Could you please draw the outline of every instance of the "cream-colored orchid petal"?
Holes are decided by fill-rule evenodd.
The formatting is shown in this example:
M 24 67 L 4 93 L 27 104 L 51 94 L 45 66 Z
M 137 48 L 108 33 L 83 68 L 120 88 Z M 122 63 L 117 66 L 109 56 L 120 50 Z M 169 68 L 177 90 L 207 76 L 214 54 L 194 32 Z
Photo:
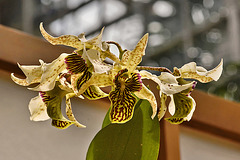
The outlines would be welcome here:
M 43 27 L 43 23 L 40 23 L 40 30 L 44 38 L 49 42 L 54 45 L 64 45 L 72 47 L 78 49 L 83 49 L 83 45 L 84 46 L 80 39 L 76 36 L 70 35 L 63 35 L 59 37 L 54 37 L 48 34 Z
M 173 116 L 175 112 L 175 105 L 173 95 L 170 95 L 170 99 L 171 97 L 168 107 L 169 113 Z
M 156 116 L 157 110 L 157 104 L 156 99 L 153 93 L 143 84 L 142 85 L 142 89 L 138 92 L 134 92 L 134 93 L 137 97 L 141 99 L 145 99 L 148 100 L 152 107 L 152 109 L 153 113 L 151 117 L 152 119 Z
M 94 72 L 97 73 L 101 73 L 99 74 L 107 72 L 111 69 L 112 69 L 112 65 L 107 64 L 104 62 L 103 61 L 100 56 L 100 53 L 96 50 L 91 49 L 87 51 L 87 56 L 89 61 L 90 61 L 94 68 Z
M 43 71 L 40 83 L 39 85 L 33 88 L 29 88 L 30 90 L 39 91 L 48 91 L 53 89 L 54 88 L 56 79 L 61 72 L 66 69 L 66 65 L 64 61 L 66 56 L 68 56 L 68 54 L 64 53 L 62 53 L 58 58 L 51 63 L 43 65 Z
M 123 54 L 122 58 L 121 63 L 127 67 L 129 71 L 129 72 L 133 72 L 136 68 L 136 67 L 142 60 L 142 56 L 146 55 L 145 54 L 145 50 L 147 45 L 148 38 L 148 34 L 145 34 L 138 43 L 133 51 L 128 51 Z
M 181 93 L 176 93 L 178 94 L 171 95 L 171 101 L 169 105 L 169 111 L 172 116 L 168 118 L 166 118 L 166 120 L 173 124 L 179 124 L 186 120 L 190 120 L 195 109 L 195 106 L 196 104 L 192 97 L 186 95 Z
M 167 108 L 166 104 L 167 96 L 166 94 L 162 93 L 160 93 L 161 97 L 160 96 L 161 105 L 159 109 L 158 116 L 159 121 L 163 118 L 166 112 Z
M 142 70 L 138 73 L 140 73 L 142 79 L 149 79 L 153 81 L 159 85 L 161 84 L 161 82 L 159 78 L 155 75 L 147 71 L 143 70 Z
M 186 64 L 179 69 L 182 78 L 187 78 L 194 79 L 198 80 L 203 83 L 207 83 L 214 80 L 215 81 L 217 81 L 220 77 L 222 73 L 223 67 L 223 59 L 222 59 L 218 66 L 213 69 L 209 71 L 208 72 L 205 68 L 198 66 L 197 67 L 195 62 L 193 62 Z
M 185 121 L 190 121 L 192 117 L 196 107 L 196 103 L 194 99 L 190 96 L 187 97 L 191 98 L 192 102 L 192 108 L 190 112 L 187 116 L 187 117 L 184 118 Z
M 31 84 L 35 83 L 39 83 L 41 80 L 42 71 L 42 67 L 44 64 L 45 63 L 41 60 L 39 60 L 40 64 L 41 65 L 35 66 L 37 65 L 28 65 L 30 66 L 25 65 L 21 65 L 18 63 L 19 68 L 22 70 L 26 77 L 25 79 L 21 79 L 15 76 L 14 75 L 12 72 L 11 77 L 12 79 L 16 84 L 24 86 L 29 86 Z
M 47 108 L 45 104 L 42 100 L 42 99 L 39 94 L 38 96 L 35 97 L 31 99 L 28 106 L 30 111 L 31 117 L 30 115 L 30 120 L 35 121 L 44 121 L 49 119 L 50 118 L 47 113 Z
M 75 122 L 74 125 L 80 128 L 86 128 L 86 126 L 81 124 L 78 122 L 73 114 L 71 104 L 70 98 L 72 97 L 72 94 L 67 94 L 66 97 L 66 114 L 70 121 Z
M 157 77 L 159 78 L 161 82 L 163 82 L 171 84 L 178 84 L 177 78 L 181 78 L 179 76 L 175 76 L 170 73 L 166 72 L 162 72 L 160 76 Z
M 191 88 L 195 87 L 196 82 L 194 81 L 190 82 L 186 84 L 178 84 L 177 78 L 179 77 L 174 76 L 171 74 L 167 72 L 162 72 L 160 76 L 157 78 L 159 78 L 161 82 L 160 84 L 160 88 L 161 92 L 162 92 L 168 95 L 175 94 L 180 92 L 189 88 Z

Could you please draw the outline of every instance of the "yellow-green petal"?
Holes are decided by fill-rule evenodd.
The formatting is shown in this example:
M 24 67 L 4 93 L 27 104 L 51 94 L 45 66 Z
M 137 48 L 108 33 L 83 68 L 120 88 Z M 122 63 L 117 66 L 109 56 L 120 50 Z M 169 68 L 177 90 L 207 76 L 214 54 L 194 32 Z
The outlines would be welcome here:
M 61 106 L 62 98 L 65 96 L 66 92 L 67 91 L 62 91 L 56 84 L 56 86 L 53 90 L 46 92 L 40 92 L 41 97 L 43 101 L 47 107 L 47 111 L 48 115 L 52 120 L 52 125 L 60 129 L 65 129 L 69 127 L 71 125 L 75 123 L 75 122 L 69 120 L 64 117 L 61 111 Z

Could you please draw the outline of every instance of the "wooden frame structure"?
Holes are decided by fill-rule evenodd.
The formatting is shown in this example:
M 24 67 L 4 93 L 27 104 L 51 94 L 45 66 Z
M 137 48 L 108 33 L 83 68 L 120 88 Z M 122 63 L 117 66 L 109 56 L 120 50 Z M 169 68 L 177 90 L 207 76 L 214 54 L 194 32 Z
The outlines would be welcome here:
M 190 122 L 186 122 L 181 125 L 172 125 L 162 119 L 161 123 L 161 146 L 160 151 L 159 160 L 180 160 L 179 141 L 179 133 L 180 127 L 189 127 L 206 132 L 225 138 L 235 141 L 240 142 L 240 127 L 239 123 L 240 119 L 240 104 L 233 102 L 231 102 L 215 96 L 206 94 L 206 93 L 196 90 L 192 94 L 197 103 L 197 107 L 193 117 Z M 43 60 L 49 62 L 57 57 L 61 53 L 65 52 L 70 53 L 74 49 L 61 46 L 54 46 L 50 44 L 43 40 L 13 29 L 0 25 L 0 73 L 2 69 L 2 71 L 13 72 L 17 74 L 22 75 L 22 73 L 17 66 L 17 61 L 21 64 L 39 64 L 38 59 L 45 59 Z M 157 90 L 153 91 L 157 94 Z

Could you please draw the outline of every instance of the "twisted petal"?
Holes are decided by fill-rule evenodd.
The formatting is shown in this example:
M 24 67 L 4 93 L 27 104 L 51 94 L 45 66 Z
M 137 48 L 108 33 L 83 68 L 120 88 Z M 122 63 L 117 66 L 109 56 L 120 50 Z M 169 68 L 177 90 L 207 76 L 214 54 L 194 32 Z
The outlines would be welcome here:
M 166 103 L 165 103 L 167 99 L 167 95 L 163 93 L 162 92 L 160 97 L 162 97 L 160 99 L 161 103 L 161 107 L 159 108 L 158 117 L 159 121 L 162 119 L 166 112 L 167 108 Z
M 203 83 L 207 83 L 214 80 L 215 81 L 217 81 L 220 77 L 222 73 L 223 67 L 223 61 L 222 59 L 218 66 L 213 69 L 209 71 L 208 72 L 205 68 L 198 66 L 197 67 L 195 62 L 193 62 L 186 64 L 179 69 L 180 73 L 182 78 L 187 78 L 194 79 L 198 80 Z
M 120 88 L 116 88 L 116 90 L 111 91 L 109 94 L 109 98 L 111 102 L 110 117 L 110 121 L 113 123 L 124 123 L 130 120 L 133 116 L 134 108 L 137 100 L 136 99 L 128 90 L 120 91 Z
M 142 89 L 138 92 L 134 92 L 134 93 L 137 97 L 141 99 L 145 99 L 149 101 L 152 107 L 152 109 L 153 113 L 151 117 L 152 119 L 156 116 L 157 110 L 157 104 L 156 99 L 153 93 L 143 84 L 142 85 Z
M 47 107 L 47 111 L 48 115 L 52 120 L 52 125 L 60 129 L 65 129 L 69 127 L 71 125 L 76 123 L 75 121 L 71 121 L 66 119 L 62 114 L 61 110 L 61 106 L 62 98 L 65 96 L 66 92 L 61 90 L 57 85 L 53 90 L 46 92 L 40 92 L 40 95 L 43 101 Z
M 47 113 L 47 107 L 40 96 L 41 95 L 39 95 L 35 97 L 30 100 L 29 104 L 29 108 L 31 116 L 30 115 L 30 120 L 35 121 L 44 121 L 49 119 L 50 118 Z
M 176 93 L 178 94 L 171 95 L 171 100 L 169 106 L 169 111 L 172 116 L 173 117 L 166 118 L 166 120 L 173 124 L 179 124 L 186 120 L 190 120 L 195 109 L 196 104 L 193 98 L 189 96 L 185 96 L 187 95 L 180 93 Z
M 138 64 L 142 61 L 142 56 L 146 55 L 145 54 L 145 50 L 147 45 L 148 38 L 148 34 L 145 34 L 138 43 L 133 51 L 128 51 L 124 53 L 121 61 L 123 65 L 124 65 L 128 68 L 129 72 L 133 72 L 136 68 Z
M 162 72 L 160 76 L 158 77 L 161 82 L 159 85 L 160 87 L 160 91 L 168 95 L 170 95 L 178 93 L 189 88 L 195 88 L 196 83 L 195 81 L 189 82 L 185 84 L 179 84 L 179 82 L 177 80 L 179 77 L 174 76 L 171 74 L 167 72 Z
M 179 76 L 175 76 L 167 72 L 162 72 L 160 76 L 157 77 L 157 76 L 150 73 L 151 72 L 144 71 L 140 71 L 140 75 L 141 75 L 143 79 L 150 79 L 152 80 L 159 85 L 160 89 L 160 96 L 162 92 L 163 93 L 167 95 L 170 95 L 181 92 L 184 90 L 191 88 L 195 88 L 196 82 L 194 81 L 190 82 L 186 81 L 185 82 L 184 84 L 179 83 L 177 80 L 181 78 Z
M 72 111 L 70 99 L 71 98 L 71 94 L 67 94 L 66 97 L 66 114 L 70 121 L 75 122 L 74 124 L 76 124 L 74 125 L 80 128 L 85 128 L 87 127 L 83 125 L 78 122 L 75 118 Z M 74 93 L 73 96 L 75 95 Z
M 17 84 L 20 85 L 25 86 L 29 86 L 30 84 L 37 83 L 41 81 L 42 71 L 42 67 L 44 64 L 45 63 L 41 60 L 39 60 L 40 64 L 41 65 L 36 66 L 32 65 L 34 66 L 21 66 L 19 63 L 18 65 L 21 70 L 22 70 L 26 77 L 26 79 L 22 79 L 15 77 L 13 73 L 11 75 L 12 80 Z
M 65 35 L 58 37 L 54 37 L 48 34 L 43 27 L 43 23 L 40 23 L 40 30 L 44 38 L 49 42 L 54 45 L 64 45 L 79 49 L 83 49 L 84 46 L 80 39 L 76 36 L 70 35 Z
M 62 53 L 58 58 L 51 63 L 42 65 L 42 69 L 43 73 L 42 72 L 41 80 L 39 85 L 33 88 L 29 88 L 30 90 L 39 91 L 48 91 L 53 89 L 54 88 L 56 79 L 61 72 L 65 69 L 66 69 L 66 64 L 64 62 L 65 57 L 69 55 L 65 53 Z

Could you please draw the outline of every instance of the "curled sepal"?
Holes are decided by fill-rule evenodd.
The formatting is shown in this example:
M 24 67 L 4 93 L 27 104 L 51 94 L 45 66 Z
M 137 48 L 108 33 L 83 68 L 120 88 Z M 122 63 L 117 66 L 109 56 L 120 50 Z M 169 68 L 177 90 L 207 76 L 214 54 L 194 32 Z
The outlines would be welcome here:
M 151 105 L 152 109 L 152 113 L 153 112 L 151 117 L 152 119 L 156 116 L 157 110 L 157 104 L 156 99 L 153 93 L 143 84 L 142 85 L 142 89 L 138 92 L 134 92 L 134 93 L 137 97 L 141 99 L 144 99 L 148 100 Z
M 41 60 L 39 60 L 40 64 L 40 65 L 37 66 L 33 65 L 27 66 L 18 64 L 19 68 L 22 70 L 26 77 L 25 79 L 22 79 L 15 77 L 13 73 L 11 75 L 12 80 L 17 84 L 20 85 L 25 86 L 29 86 L 31 84 L 35 83 L 39 83 L 41 80 L 42 71 L 42 67 L 44 64 L 45 63 Z
M 63 91 L 56 85 L 54 89 L 50 91 L 46 92 L 40 92 L 40 95 L 43 101 L 47 107 L 47 112 L 48 116 L 52 119 L 52 125 L 60 129 L 65 129 L 69 127 L 71 125 L 75 123 L 75 122 L 68 120 L 63 116 L 61 110 L 61 106 L 62 98 L 65 96 L 66 92 L 67 91 Z
M 65 57 L 69 55 L 65 53 L 62 53 L 58 58 L 51 63 L 42 65 L 42 69 L 43 73 L 42 72 L 41 80 L 39 85 L 33 88 L 28 88 L 28 89 L 36 91 L 48 91 L 53 89 L 54 88 L 56 79 L 61 72 L 65 69 L 66 69 L 66 64 L 64 62 Z
M 148 38 L 148 34 L 145 34 L 141 39 L 136 46 L 134 50 L 125 52 L 122 57 L 122 61 L 121 59 L 122 64 L 126 66 L 128 68 L 129 72 L 131 72 L 135 70 L 137 66 L 142 60 L 142 56 L 146 55 L 145 54 L 145 50 L 147 45 Z
M 48 34 L 43 27 L 43 23 L 40 23 L 40 30 L 44 38 L 49 42 L 54 45 L 64 45 L 79 49 L 83 49 L 84 46 L 80 39 L 76 36 L 70 35 L 63 35 L 59 37 L 54 37 Z
M 169 111 L 172 116 L 173 117 L 166 118 L 166 120 L 173 124 L 179 124 L 183 122 L 183 121 L 190 120 L 195 109 L 196 104 L 192 97 L 186 95 L 182 93 L 176 93 L 178 94 L 171 95 L 171 100 L 169 106 Z
M 160 99 L 161 105 L 159 109 L 158 116 L 159 121 L 162 119 L 166 112 L 167 108 L 166 104 L 167 96 L 166 94 L 162 93 L 161 94 Z
M 74 122 L 75 126 L 79 127 L 80 128 L 86 128 L 86 126 L 79 123 L 75 118 L 72 111 L 71 103 L 70 98 L 76 94 L 67 94 L 66 97 L 66 114 L 70 121 Z
M 134 111 L 134 108 L 137 100 L 136 99 L 128 90 L 120 91 L 120 88 L 116 88 L 116 89 L 110 92 L 109 94 L 109 98 L 111 102 L 111 107 L 109 115 L 111 123 L 125 123 L 131 119 L 132 119 Z
M 71 54 L 69 55 L 65 58 L 65 62 L 67 66 L 67 70 L 72 74 L 76 74 L 80 73 L 85 72 L 88 68 L 86 64 L 84 59 L 83 59 L 81 55 L 75 54 Z
M 37 96 L 31 99 L 28 106 L 30 111 L 31 117 L 30 115 L 30 120 L 35 121 L 44 121 L 49 119 L 50 118 L 47 113 L 47 107 L 40 96 L 40 95 Z
M 207 83 L 214 80 L 215 81 L 217 81 L 220 77 L 222 73 L 223 67 L 223 61 L 222 59 L 218 66 L 213 69 L 208 71 L 204 68 L 200 66 L 196 66 L 196 64 L 195 62 L 191 62 L 182 66 L 179 70 L 180 73 L 182 78 L 187 78 L 194 79 L 198 80 L 203 83 Z

